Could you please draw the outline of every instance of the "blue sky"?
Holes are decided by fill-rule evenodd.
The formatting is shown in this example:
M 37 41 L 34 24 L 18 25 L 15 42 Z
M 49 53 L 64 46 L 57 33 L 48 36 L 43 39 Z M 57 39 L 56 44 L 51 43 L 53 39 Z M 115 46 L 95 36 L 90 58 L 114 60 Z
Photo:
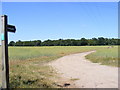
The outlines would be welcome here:
M 21 40 L 39 40 L 56 39 L 62 38 L 63 39 L 79 39 L 83 37 L 88 38 L 98 37 L 117 38 L 118 36 L 118 9 L 117 2 L 88 2 L 90 3 L 84 2 L 37 2 L 25 2 L 3 2 L 2 7 L 2 14 L 7 14 L 9 19 L 9 24 L 12 24 L 16 26 L 17 30 L 17 32 L 15 34 L 11 33 L 9 35 L 9 41 L 14 40 L 14 41 Z

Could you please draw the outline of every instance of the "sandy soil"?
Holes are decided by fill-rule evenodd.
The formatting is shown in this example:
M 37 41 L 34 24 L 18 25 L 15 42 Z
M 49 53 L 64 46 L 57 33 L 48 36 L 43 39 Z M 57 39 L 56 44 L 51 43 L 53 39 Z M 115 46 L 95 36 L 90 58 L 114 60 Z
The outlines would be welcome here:
M 49 64 L 57 71 L 58 74 L 59 72 L 60 76 L 69 80 L 73 81 L 75 81 L 69 84 L 71 85 L 75 85 L 77 89 L 78 88 L 118 88 L 118 68 L 116 67 L 107 66 L 98 64 L 99 63 L 93 63 L 88 60 L 85 59 L 85 56 L 91 53 L 95 52 L 96 51 L 92 51 L 88 52 L 80 53 L 76 54 L 72 54 L 67 56 L 65 56 L 54 61 Z

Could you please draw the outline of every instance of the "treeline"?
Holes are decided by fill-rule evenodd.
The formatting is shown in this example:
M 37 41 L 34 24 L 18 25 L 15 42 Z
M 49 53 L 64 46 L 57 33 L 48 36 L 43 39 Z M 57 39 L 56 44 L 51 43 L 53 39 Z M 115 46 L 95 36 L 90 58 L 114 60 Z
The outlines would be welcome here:
M 90 46 L 103 45 L 120 45 L 119 40 L 114 38 L 110 38 L 112 39 L 108 38 L 99 37 L 97 38 L 88 39 L 82 38 L 78 40 L 72 39 L 65 39 L 53 40 L 49 40 L 49 39 L 42 42 L 41 40 L 27 41 L 20 41 L 20 40 L 16 42 L 12 41 L 9 43 L 9 46 L 88 46 L 86 45 Z

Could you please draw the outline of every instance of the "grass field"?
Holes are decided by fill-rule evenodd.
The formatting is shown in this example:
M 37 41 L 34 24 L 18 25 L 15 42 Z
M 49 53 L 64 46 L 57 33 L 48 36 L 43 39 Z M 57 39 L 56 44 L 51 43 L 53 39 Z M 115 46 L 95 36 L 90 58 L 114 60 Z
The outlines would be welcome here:
M 91 60 L 91 61 L 96 63 L 96 62 L 108 65 L 117 66 L 118 58 L 118 48 L 119 47 L 115 46 L 112 48 L 106 48 L 109 46 L 53 46 L 51 47 L 9 47 L 10 71 L 10 87 L 19 88 L 51 88 L 58 87 L 57 84 L 57 82 L 55 82 L 55 79 L 59 79 L 53 69 L 46 65 L 49 62 L 63 56 L 74 53 L 86 52 L 87 51 L 96 50 L 96 53 L 91 54 L 85 57 L 87 58 Z
M 57 78 L 55 75 L 55 74 L 52 69 L 48 66 L 44 65 L 47 63 L 52 60 L 54 60 L 62 56 L 73 53 L 83 52 L 93 50 L 96 48 L 94 47 L 9 47 L 10 70 L 10 85 L 11 87 L 15 87 L 19 88 L 19 87 L 23 88 L 30 87 L 28 88 L 35 87 L 33 88 L 40 87 L 49 88 L 53 87 L 57 87 L 57 85 L 54 81 L 52 77 Z

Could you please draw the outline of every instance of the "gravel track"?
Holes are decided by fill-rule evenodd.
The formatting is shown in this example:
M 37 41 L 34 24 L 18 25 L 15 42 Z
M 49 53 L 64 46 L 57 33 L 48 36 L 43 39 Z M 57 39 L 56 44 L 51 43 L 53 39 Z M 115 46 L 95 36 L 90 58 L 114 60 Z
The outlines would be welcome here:
M 88 51 L 90 52 L 85 52 L 81 53 L 73 54 L 62 57 L 50 63 L 50 64 L 57 72 L 58 74 L 59 72 L 60 76 L 66 78 L 70 80 L 74 80 L 74 82 L 70 84 L 72 85 L 73 83 L 76 87 L 77 88 L 118 88 L 118 68 L 116 67 L 107 66 L 98 64 L 99 63 L 93 63 L 86 59 L 85 56 L 91 53 L 93 53 L 96 51 Z

